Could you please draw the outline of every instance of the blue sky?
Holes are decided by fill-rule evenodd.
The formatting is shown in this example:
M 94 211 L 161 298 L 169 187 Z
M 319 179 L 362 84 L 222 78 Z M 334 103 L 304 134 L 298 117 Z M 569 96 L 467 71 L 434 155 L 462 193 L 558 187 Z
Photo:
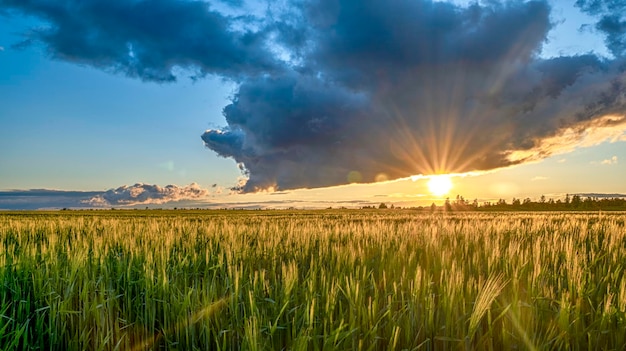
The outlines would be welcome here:
M 248 55 L 253 65 L 199 59 L 202 78 L 188 79 L 199 70 L 172 67 L 177 82 L 158 82 L 140 72 L 138 76 L 104 67 L 95 58 L 69 59 L 58 55 L 60 43 L 35 40 L 29 45 L 17 47 L 31 28 L 50 24 L 34 11 L 42 1 L 29 1 L 31 8 L 14 1 L 0 1 L 0 8 L 10 12 L 0 18 L 0 189 L 7 199 L 10 190 L 46 189 L 102 192 L 137 183 L 186 186 L 195 182 L 206 191 L 185 199 L 186 190 L 166 199 L 185 201 L 184 205 L 273 204 L 324 204 L 328 201 L 349 204 L 351 200 L 374 203 L 383 200 L 411 203 L 434 201 L 423 179 L 414 181 L 408 177 L 428 172 L 461 173 L 472 171 L 479 175 L 453 178 L 453 193 L 463 193 L 467 198 L 534 197 L 545 193 L 557 197 L 566 193 L 589 192 L 626 193 L 626 144 L 623 123 L 601 131 L 592 123 L 603 116 L 592 116 L 584 132 L 570 144 L 562 140 L 529 148 L 523 140 L 512 148 L 528 152 L 524 161 L 514 164 L 485 152 L 485 156 L 459 150 L 456 163 L 417 157 L 413 150 L 381 155 L 374 163 L 369 141 L 381 139 L 379 120 L 363 123 L 363 133 L 336 121 L 343 115 L 377 111 L 388 105 L 366 105 L 373 91 L 380 92 L 381 84 L 341 77 L 342 65 L 377 65 L 389 75 L 395 74 L 378 52 L 373 62 L 349 61 L 351 51 L 340 57 L 321 49 L 311 54 L 294 55 L 300 46 L 288 47 L 291 33 L 300 33 L 309 24 L 284 21 L 289 30 L 274 32 L 269 50 L 243 48 L 237 55 Z M 615 64 L 623 60 L 605 45 L 606 34 L 593 26 L 602 15 L 590 16 L 563 2 L 552 1 L 548 18 L 556 25 L 544 35 L 538 28 L 537 41 L 541 43 L 539 59 L 567 56 L 577 60 L 586 53 Z M 315 130 L 351 128 L 344 149 L 337 150 L 311 143 L 326 141 L 327 135 L 312 137 L 291 124 L 295 112 L 308 109 L 322 117 L 309 117 L 303 123 Z M 424 124 L 414 124 L 407 115 L 415 107 L 417 115 L 428 112 L 408 103 L 391 98 L 407 127 L 397 126 L 397 136 L 410 135 L 406 143 L 421 144 Z M 291 100 L 280 97 L 270 106 L 253 99 L 271 100 L 294 79 L 306 94 Z M 552 140 L 549 135 L 562 135 L 566 129 L 545 131 L 553 122 L 533 130 L 527 123 L 522 131 L 540 141 Z M 543 101 L 537 102 L 537 120 L 561 113 L 569 101 L 564 100 L 552 107 Z M 571 96 L 585 95 L 585 86 L 601 85 L 600 79 L 624 79 L 623 72 L 582 81 Z M 348 186 L 347 170 L 356 170 L 362 183 L 390 179 L 396 182 Z M 284 58 L 263 59 L 254 49 L 265 55 L 291 49 L 292 62 L 283 63 Z M 482 127 L 479 123 L 470 127 L 463 145 L 474 145 Z M 301 67 L 318 70 L 317 76 L 293 78 L 300 59 Z M 228 189 L 246 182 L 238 165 L 240 161 L 248 171 L 249 182 L 241 187 L 243 194 L 234 194 Z M 344 82 L 327 90 L 317 81 L 333 75 Z M 473 80 L 471 68 L 462 68 L 454 79 L 465 81 Z M 285 159 L 275 160 L 282 153 L 263 153 L 288 143 Z M 234 144 L 245 131 L 245 145 L 253 145 L 254 154 Z M 269 21 L 265 18 L 243 23 L 251 28 L 263 27 Z M 238 14 L 248 10 L 219 3 L 215 6 Z M 283 65 L 294 72 L 276 74 L 272 65 Z M 354 35 L 345 37 L 341 48 L 359 39 Z M 520 25 L 522 38 L 534 27 Z M 424 141 L 424 150 L 443 150 Z M 336 41 L 320 41 L 318 47 L 336 45 Z M 503 141 L 492 145 L 495 150 L 511 143 Z M 397 85 L 412 85 L 411 81 L 398 78 Z M 413 162 L 430 164 L 406 169 Z M 362 24 L 347 23 L 343 31 Z M 321 59 L 337 65 L 320 66 Z M 224 107 L 231 106 L 227 119 L 223 113 Z M 357 50 L 378 50 L 367 45 Z M 464 125 L 454 130 L 457 139 Z M 346 109 L 342 114 L 332 115 L 338 109 Z M 260 74 L 253 71 L 267 64 Z M 460 92 L 459 102 L 469 93 Z M 332 134 L 329 140 L 344 140 Z M 495 53 L 500 43 L 491 44 Z M 39 207 L 34 199 L 29 207 Z M 539 157 L 542 151 L 553 155 Z M 272 190 L 287 190 L 272 195 Z M 162 205 L 165 199 L 151 203 Z M 416 72 L 415 81 L 423 79 Z M 454 93 L 449 103 L 455 105 Z
M 233 162 L 218 157 L 204 148 L 200 136 L 204 129 L 224 124 L 221 110 L 232 93 L 233 86 L 211 78 L 196 81 L 184 80 L 176 84 L 147 83 L 103 72 L 92 68 L 49 59 L 42 48 L 10 49 L 11 44 L 20 41 L 18 34 L 28 27 L 18 19 L 11 18 L 1 30 L 0 41 L 6 48 L 0 55 L 0 95 L 2 99 L 0 106 L 3 127 L 0 131 L 0 149 L 9 151 L 0 156 L 0 189 L 47 188 L 81 190 L 106 189 L 120 185 L 138 182 L 161 184 L 198 182 L 207 185 L 218 182 L 225 184 L 233 183 L 239 173 Z

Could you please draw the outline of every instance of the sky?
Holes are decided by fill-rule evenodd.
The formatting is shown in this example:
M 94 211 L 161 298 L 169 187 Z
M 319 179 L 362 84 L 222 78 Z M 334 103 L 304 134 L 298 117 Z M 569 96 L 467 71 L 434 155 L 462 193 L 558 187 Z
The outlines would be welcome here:
M 430 205 L 458 195 L 481 202 L 517 198 L 561 197 L 575 193 L 626 194 L 626 15 L 626 6 L 620 1 L 455 1 L 400 0 L 392 3 L 370 0 L 286 0 L 269 2 L 238 0 L 203 1 L 179 0 L 0 0 L 0 209 L 135 207 L 356 207 L 383 202 L 404 206 Z M 432 175 L 450 174 L 451 190 L 441 194 L 428 187 Z

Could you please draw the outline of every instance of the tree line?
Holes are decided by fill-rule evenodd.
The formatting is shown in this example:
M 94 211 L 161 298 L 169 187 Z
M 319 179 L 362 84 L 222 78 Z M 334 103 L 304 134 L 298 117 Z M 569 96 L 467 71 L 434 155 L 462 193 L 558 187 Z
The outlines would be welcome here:
M 479 204 L 477 199 L 469 201 L 458 195 L 455 200 L 446 199 L 442 209 L 449 211 L 469 211 L 473 210 L 494 211 L 504 211 L 508 210 L 523 211 L 546 211 L 591 210 L 626 210 L 626 198 L 622 197 L 594 197 L 590 196 L 584 197 L 578 194 L 570 195 L 568 193 L 564 199 L 560 199 L 546 198 L 543 194 L 538 200 L 534 201 L 527 197 L 523 199 L 517 198 L 513 198 L 510 203 L 503 199 L 493 202 L 487 201 Z M 431 209 L 434 209 L 431 204 Z
M 583 196 L 579 194 L 568 195 L 563 199 L 546 198 L 543 194 L 538 200 L 534 201 L 528 197 L 523 199 L 514 197 L 509 203 L 504 199 L 500 199 L 494 202 L 490 201 L 486 201 L 479 203 L 478 199 L 468 200 L 458 194 L 455 199 L 446 198 L 443 205 L 439 206 L 434 203 L 427 207 L 422 206 L 409 208 L 407 209 L 438 211 L 570 211 L 574 210 L 587 211 L 595 211 L 599 210 L 614 211 L 626 211 L 626 197 L 601 197 Z M 377 206 L 363 206 L 362 209 L 401 209 L 401 207 L 382 203 Z

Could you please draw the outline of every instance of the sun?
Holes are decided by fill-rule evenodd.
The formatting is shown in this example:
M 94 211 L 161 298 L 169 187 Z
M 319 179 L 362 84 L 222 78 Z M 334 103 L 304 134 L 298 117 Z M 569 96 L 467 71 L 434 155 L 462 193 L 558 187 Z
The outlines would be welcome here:
M 438 196 L 442 196 L 448 194 L 452 187 L 452 183 L 450 175 L 437 175 L 435 176 L 431 176 L 427 184 L 429 190 L 433 195 Z

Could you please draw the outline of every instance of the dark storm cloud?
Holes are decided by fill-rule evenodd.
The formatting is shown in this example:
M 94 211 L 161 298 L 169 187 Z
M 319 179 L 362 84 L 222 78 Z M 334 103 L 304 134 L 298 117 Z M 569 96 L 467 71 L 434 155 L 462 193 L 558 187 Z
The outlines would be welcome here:
M 497 5 L 488 8 L 475 5 L 463 9 L 447 3 L 409 0 L 384 3 L 375 0 L 357 1 L 344 1 L 322 0 L 305 7 L 310 17 L 309 23 L 314 23 L 323 18 L 322 24 L 314 28 L 315 48 L 308 60 L 326 71 L 332 70 L 332 75 L 356 87 L 365 84 L 367 89 L 382 79 L 391 83 L 403 77 L 410 70 L 422 68 L 435 68 L 463 62 L 480 66 L 496 64 L 506 60 L 527 58 L 537 50 L 550 26 L 547 6 L 544 2 L 513 3 L 507 6 Z
M 488 170 L 532 161 L 609 138 L 626 130 L 626 78 L 624 74 L 623 23 L 621 1 L 578 1 L 580 7 L 598 17 L 597 28 L 607 34 L 607 44 L 616 57 L 608 61 L 593 54 L 547 58 L 538 57 L 552 26 L 547 0 L 475 3 L 466 7 L 427 0 L 294 0 L 268 7 L 266 18 L 225 16 L 204 2 L 179 0 L 0 0 L 4 8 L 42 17 L 50 26 L 32 31 L 28 37 L 43 43 L 54 57 L 126 74 L 146 80 L 167 81 L 175 79 L 178 66 L 198 75 L 213 74 L 239 84 L 230 104 L 222 110 L 228 126 L 207 131 L 201 136 L 206 146 L 221 156 L 234 159 L 248 178 L 241 191 L 251 192 L 269 188 L 282 189 L 331 186 L 353 182 L 371 182 L 423 174 Z M 244 3 L 225 1 L 239 7 Z
M 617 61 L 605 61 L 592 54 L 548 59 L 537 58 L 551 25 L 547 2 L 537 1 L 462 7 L 446 3 L 425 1 L 345 1 L 300 1 L 300 19 L 278 27 L 278 42 L 300 53 L 291 73 L 258 77 L 243 81 L 232 103 L 223 110 L 230 129 L 207 131 L 203 137 L 208 147 L 245 165 L 249 178 L 242 190 L 253 191 L 270 187 L 281 189 L 338 185 L 353 181 L 366 182 L 440 172 L 461 172 L 487 170 L 540 159 L 559 151 L 557 145 L 544 146 L 542 142 L 555 137 L 569 128 L 582 137 L 587 128 L 604 128 L 611 124 L 624 125 L 623 113 L 626 109 L 624 78 Z M 609 114 L 620 115 L 608 121 L 600 118 Z
M 244 164 L 249 173 L 249 179 L 244 189 L 251 191 L 270 187 L 277 183 L 283 188 L 316 187 L 331 185 L 339 178 L 343 180 L 355 164 L 360 164 L 365 170 L 372 156 L 367 145 L 371 137 L 366 134 L 373 131 L 372 120 L 367 118 L 369 103 L 366 96 L 312 77 L 294 74 L 290 76 L 262 78 L 247 81 L 242 85 L 232 104 L 223 109 L 231 130 L 212 130 L 205 133 L 202 138 L 208 146 L 222 156 L 233 157 Z M 353 124 L 358 117 L 362 117 L 363 125 Z M 346 168 L 341 162 L 348 162 Z
M 204 1 L 156 0 L 0 0 L 0 5 L 14 12 L 37 16 L 45 21 L 46 25 L 31 30 L 27 35 L 26 43 L 37 41 L 43 43 L 53 57 L 110 71 L 123 73 L 129 76 L 152 81 L 176 81 L 176 68 L 190 69 L 192 75 L 199 76 L 214 74 L 236 77 L 261 71 L 272 71 L 278 67 L 265 47 L 263 33 L 246 30 L 234 30 L 232 19 L 215 11 Z

